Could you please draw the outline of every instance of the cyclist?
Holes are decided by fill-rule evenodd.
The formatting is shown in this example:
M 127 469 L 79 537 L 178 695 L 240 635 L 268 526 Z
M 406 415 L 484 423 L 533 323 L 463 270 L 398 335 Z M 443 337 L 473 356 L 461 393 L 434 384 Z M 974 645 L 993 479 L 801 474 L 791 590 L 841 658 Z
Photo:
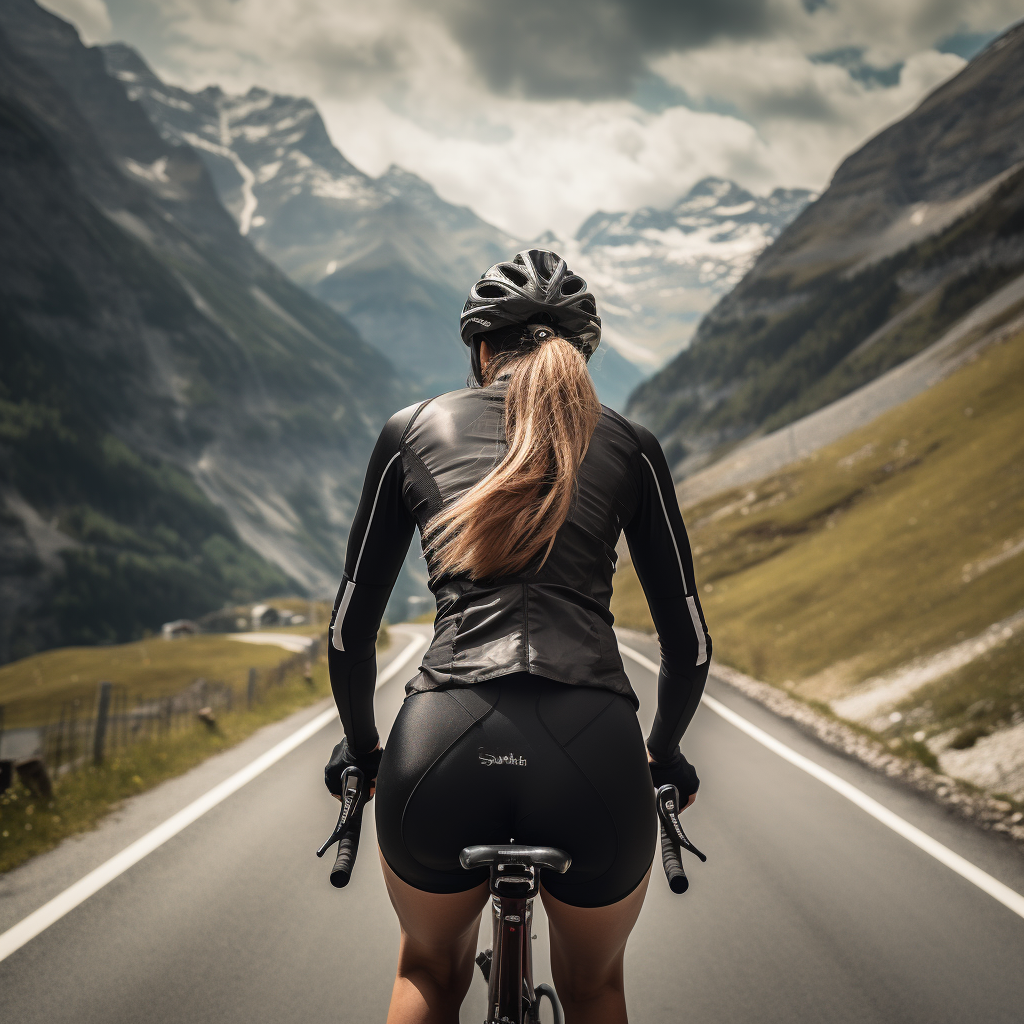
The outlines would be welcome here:
M 383 872 L 401 928 L 399 963 L 387 1022 L 454 1022 L 471 981 L 480 913 L 488 898 L 485 870 L 464 872 L 457 855 L 467 845 L 512 842 L 556 846 L 572 854 L 568 873 L 543 879 L 542 897 L 550 924 L 552 973 L 568 1024 L 624 1023 L 623 953 L 646 892 L 656 841 L 655 787 L 672 781 L 688 807 L 699 781 L 678 747 L 705 685 L 712 648 L 695 588 L 691 553 L 664 454 L 651 432 L 599 404 L 585 364 L 600 342 L 601 322 L 587 284 L 554 253 L 533 248 L 489 269 L 472 289 L 461 318 L 461 337 L 471 352 L 472 386 L 421 403 L 392 416 L 375 447 L 352 526 L 343 577 L 333 614 L 329 655 L 331 682 L 345 732 L 324 773 L 334 794 L 345 766 L 357 764 L 376 785 L 376 822 Z M 374 722 L 375 641 L 385 607 L 417 526 L 437 604 L 434 635 L 382 752 Z M 638 702 L 622 667 L 609 610 L 617 541 L 623 529 L 659 635 L 662 652 L 657 715 L 645 745 L 635 712 Z

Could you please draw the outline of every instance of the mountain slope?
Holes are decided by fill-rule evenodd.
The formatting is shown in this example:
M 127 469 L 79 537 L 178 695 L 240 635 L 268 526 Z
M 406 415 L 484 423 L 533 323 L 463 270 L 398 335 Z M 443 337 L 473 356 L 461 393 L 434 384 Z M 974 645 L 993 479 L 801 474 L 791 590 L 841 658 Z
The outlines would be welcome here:
M 237 220 L 242 233 L 296 281 L 352 320 L 371 343 L 410 371 L 428 394 L 464 386 L 469 362 L 457 336 L 457 319 L 470 286 L 489 265 L 511 256 L 522 244 L 480 219 L 467 208 L 444 203 L 423 180 L 394 166 L 376 180 L 353 167 L 333 145 L 316 107 L 307 99 L 276 95 L 256 87 L 244 96 L 230 96 L 213 86 L 195 94 L 163 83 L 132 48 L 118 43 L 102 48 L 108 68 L 149 116 L 165 140 L 191 145 L 207 164 L 222 199 Z
M 971 308 L 1024 269 L 1024 200 L 1020 170 L 1024 155 L 1024 26 L 1017 26 L 994 43 L 904 119 L 886 129 L 843 163 L 826 192 L 786 229 L 738 285 L 703 320 L 691 347 L 638 389 L 631 400 L 630 411 L 650 425 L 666 443 L 681 474 L 707 463 L 722 447 L 756 431 L 774 429 L 840 397 L 923 348 Z
M 228 600 L 243 600 L 290 586 L 289 579 L 243 544 L 225 515 L 169 459 L 141 455 L 112 432 L 110 408 L 147 400 L 162 405 L 138 363 L 116 358 L 114 351 L 127 332 L 146 329 L 139 307 L 191 305 L 175 281 L 161 281 L 161 270 L 142 246 L 107 219 L 80 191 L 69 168 L 30 112 L 7 95 L 5 73 L 0 71 L 0 308 L 4 328 L 0 365 L 0 663 L 52 645 L 123 641 L 179 615 L 198 615 Z M 9 72 L 19 59 L 0 34 L 0 60 Z M 81 344 L 66 346 L 61 336 L 75 331 Z
M 246 563 L 246 587 L 254 594 L 292 579 L 321 592 L 334 586 L 368 448 L 382 419 L 406 400 L 391 366 L 330 309 L 313 299 L 253 249 L 220 204 L 204 166 L 190 149 L 170 146 L 107 74 L 100 54 L 81 45 L 73 28 L 26 0 L 11 0 L 0 8 L 0 28 L 7 33 L 0 73 L 8 151 L 0 244 L 0 300 L 4 308 L 4 523 L 6 623 L 20 606 L 25 636 L 47 618 L 41 645 L 86 636 L 54 623 L 53 586 L 61 587 L 62 564 L 93 544 L 108 559 L 76 591 L 77 606 L 97 610 L 93 638 L 121 638 L 197 605 L 173 601 L 173 577 L 128 586 L 127 624 L 115 624 L 99 596 L 111 564 L 126 565 L 143 550 L 157 563 L 171 553 L 197 564 L 207 539 L 225 537 L 232 551 L 221 561 Z M 240 590 L 229 580 L 202 600 L 210 608 Z M 27 589 L 18 583 L 19 564 L 36 581 Z M 239 537 L 281 568 L 273 569 L 241 544 Z M 59 467 L 81 464 L 77 475 Z
M 980 737 L 1020 735 L 1024 706 L 1019 613 L 1024 603 L 1024 466 L 1024 305 L 1018 305 L 1015 318 L 979 339 L 974 355 L 949 377 L 826 448 L 741 487 L 721 490 L 684 507 L 704 610 L 716 645 L 715 658 L 813 702 L 832 702 L 837 714 L 853 714 L 845 698 L 902 676 L 907 685 L 894 694 L 879 723 L 877 712 L 860 721 L 881 732 L 892 749 L 919 758 L 981 785 L 992 785 L 981 771 L 967 770 L 961 757 Z M 653 630 L 636 572 L 628 565 L 618 571 L 612 607 L 620 624 Z M 968 662 L 948 660 L 941 678 L 922 671 L 942 654 L 983 636 L 997 622 L 998 647 L 972 644 Z M 1015 753 L 1006 747 L 996 758 L 1007 772 L 1016 760 L 1018 779 L 1024 753 L 1018 739 Z

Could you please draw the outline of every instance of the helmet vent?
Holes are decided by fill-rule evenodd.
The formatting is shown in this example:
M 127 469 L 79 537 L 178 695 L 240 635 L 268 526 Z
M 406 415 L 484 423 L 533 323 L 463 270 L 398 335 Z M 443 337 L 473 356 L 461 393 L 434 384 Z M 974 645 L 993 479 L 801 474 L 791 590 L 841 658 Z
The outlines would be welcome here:
M 531 254 L 534 264 L 541 273 L 545 280 L 549 280 L 554 272 L 561 262 L 560 258 L 555 254 L 547 250 L 531 250 Z
M 495 283 L 487 282 L 478 285 L 476 289 L 477 295 L 483 298 L 503 298 L 507 297 L 508 293 L 506 289 Z
M 509 329 L 508 343 L 517 348 L 524 340 L 524 328 L 545 323 L 588 355 L 599 346 L 601 334 L 601 323 L 595 300 L 583 278 L 569 269 L 564 258 L 549 250 L 536 248 L 522 251 L 510 259 L 491 266 L 473 286 L 460 320 L 460 333 L 464 343 L 472 348 L 475 338 L 484 333 L 489 334 L 489 343 L 500 341 L 495 333 Z M 504 351 L 505 337 L 503 333 L 500 340 Z

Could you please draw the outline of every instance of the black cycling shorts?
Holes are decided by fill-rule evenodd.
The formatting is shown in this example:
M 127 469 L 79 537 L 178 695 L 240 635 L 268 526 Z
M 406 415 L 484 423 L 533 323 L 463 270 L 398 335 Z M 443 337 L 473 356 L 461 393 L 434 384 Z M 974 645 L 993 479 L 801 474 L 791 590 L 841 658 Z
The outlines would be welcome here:
M 573 861 L 565 876 L 545 870 L 541 882 L 554 898 L 578 907 L 604 907 L 625 898 L 642 881 L 653 860 L 657 829 L 654 793 L 641 731 L 630 700 L 603 689 L 567 685 L 522 672 L 468 687 L 416 693 L 407 697 L 392 729 L 380 767 L 375 799 L 378 840 L 386 862 L 400 878 L 417 889 L 438 894 L 468 891 L 488 878 L 487 868 L 467 872 L 459 866 L 458 855 L 465 846 L 511 842 L 551 846 L 567 850 Z

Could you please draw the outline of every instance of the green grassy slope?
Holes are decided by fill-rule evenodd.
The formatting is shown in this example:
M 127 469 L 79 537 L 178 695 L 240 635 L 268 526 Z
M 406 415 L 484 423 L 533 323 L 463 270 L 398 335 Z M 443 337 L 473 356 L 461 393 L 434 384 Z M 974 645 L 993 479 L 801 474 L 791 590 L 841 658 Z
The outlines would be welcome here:
M 129 698 L 156 698 L 184 690 L 197 678 L 226 683 L 241 693 L 250 667 L 266 669 L 291 656 L 276 646 L 241 643 L 219 633 L 186 637 L 171 641 L 156 637 L 130 643 L 89 647 L 66 647 L 38 654 L 0 667 L 0 704 L 6 705 L 5 727 L 41 725 L 53 720 L 64 701 L 80 699 L 84 714 L 91 713 L 100 681 L 107 680 L 125 688 Z
M 980 739 L 998 729 L 1024 721 L 1024 636 L 1018 631 L 1004 643 L 960 669 L 922 688 L 896 707 L 902 718 L 891 723 L 887 731 L 894 744 L 908 746 L 920 744 L 937 735 L 956 730 L 948 745 L 954 750 L 969 749 Z
M 6 707 L 5 722 L 6 727 L 37 725 L 53 720 L 64 701 L 80 699 L 84 708 L 91 710 L 99 682 L 106 679 L 124 688 L 129 698 L 153 698 L 179 692 L 198 678 L 226 683 L 241 693 L 250 667 L 265 669 L 290 656 L 279 647 L 244 643 L 217 632 L 166 640 L 158 635 L 129 643 L 66 647 L 43 652 L 0 666 L 0 704 Z M 311 609 L 315 620 L 298 626 L 270 627 L 270 631 L 314 637 L 325 632 L 332 613 L 331 604 L 288 597 L 274 600 L 274 606 L 309 616 Z M 248 605 L 230 609 L 231 629 L 237 616 L 249 617 Z
M 200 723 L 166 737 L 144 741 L 113 752 L 101 766 L 86 765 L 55 778 L 53 797 L 48 800 L 34 796 L 17 783 L 0 797 L 0 873 L 8 871 L 33 856 L 52 848 L 69 836 L 94 828 L 119 803 L 195 766 L 207 758 L 234 745 L 261 727 L 331 695 L 325 660 L 313 667 L 312 678 L 307 682 L 298 669 L 278 685 L 264 690 L 260 702 L 250 709 L 236 701 L 236 710 L 218 715 L 216 728 L 211 730 Z M 279 648 L 252 648 L 250 664 L 270 667 L 287 657 Z M 247 645 L 237 643 L 232 646 L 244 649 Z
M 975 634 L 1024 606 L 1024 554 L 994 562 L 983 572 L 965 571 L 965 566 L 985 564 L 1024 536 L 1024 331 L 987 349 L 954 375 L 843 440 L 751 486 L 718 495 L 683 511 L 694 549 L 697 576 L 717 658 L 766 681 L 787 686 L 806 698 L 828 700 L 847 692 L 857 682 Z M 628 568 L 617 574 L 613 609 L 620 624 L 652 629 L 636 575 Z M 988 687 L 1001 688 L 1010 677 L 993 662 Z

